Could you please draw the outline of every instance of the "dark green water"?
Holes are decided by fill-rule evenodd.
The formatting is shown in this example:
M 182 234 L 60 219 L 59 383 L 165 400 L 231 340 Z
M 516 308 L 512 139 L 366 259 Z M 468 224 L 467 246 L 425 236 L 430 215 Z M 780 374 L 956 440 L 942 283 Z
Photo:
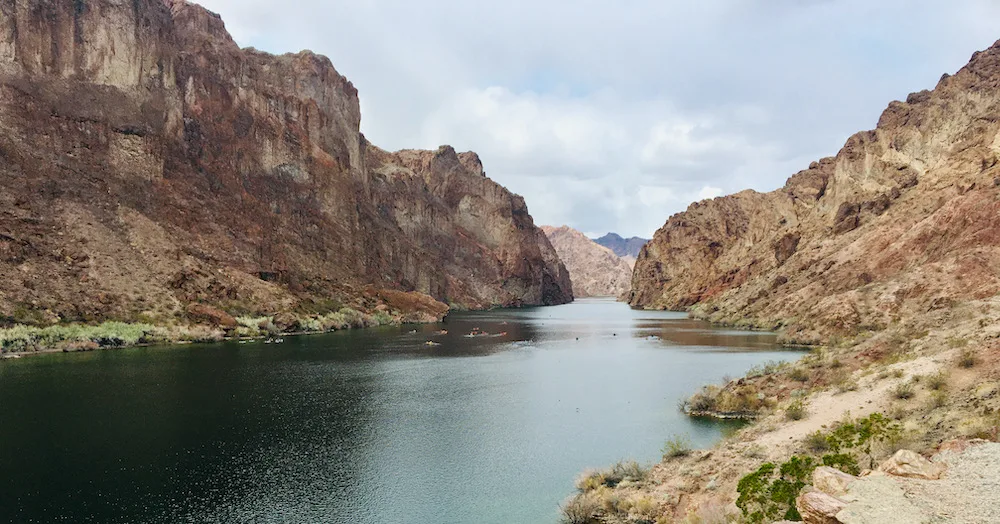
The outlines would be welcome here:
M 687 419 L 677 412 L 677 400 L 701 385 L 769 360 L 793 358 L 798 355 L 777 350 L 772 335 L 715 329 L 676 313 L 636 311 L 612 301 L 586 300 L 566 306 L 452 315 L 443 326 L 388 328 L 284 339 L 284 344 L 224 344 L 49 355 L 0 362 L 0 522 L 122 522 L 552 523 L 558 521 L 558 504 L 573 491 L 572 481 L 580 471 L 629 457 L 648 462 L 656 461 L 665 438 L 685 433 L 697 444 L 707 445 L 720 437 L 721 425 Z M 494 338 L 465 338 L 473 328 L 506 335 Z M 449 335 L 431 335 L 444 326 Z

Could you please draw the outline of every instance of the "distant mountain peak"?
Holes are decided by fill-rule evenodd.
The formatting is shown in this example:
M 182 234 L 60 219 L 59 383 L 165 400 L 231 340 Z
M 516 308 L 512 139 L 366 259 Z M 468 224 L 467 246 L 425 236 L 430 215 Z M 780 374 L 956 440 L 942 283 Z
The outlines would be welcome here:
M 611 249 L 614 253 L 620 257 L 638 257 L 639 252 L 644 245 L 650 240 L 638 237 L 625 238 L 613 232 L 609 232 L 604 236 L 593 240 L 598 244 Z

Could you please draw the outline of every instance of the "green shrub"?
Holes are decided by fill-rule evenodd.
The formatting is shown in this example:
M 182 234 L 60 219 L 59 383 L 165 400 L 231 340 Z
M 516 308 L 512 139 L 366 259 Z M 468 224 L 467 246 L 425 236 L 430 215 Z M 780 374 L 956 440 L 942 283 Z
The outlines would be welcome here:
M 299 320 L 300 331 L 311 332 L 315 332 L 324 331 L 322 324 L 318 318 L 305 317 Z
M 778 520 L 802 520 L 795 506 L 795 499 L 800 491 L 807 483 L 809 477 L 817 465 L 814 459 L 810 457 L 793 456 L 779 467 L 773 463 L 764 463 L 756 471 L 741 478 L 736 489 L 739 494 L 736 504 L 743 514 L 745 521 L 752 524 L 771 522 Z
M 927 387 L 932 390 L 937 391 L 945 389 L 947 385 L 947 377 L 944 372 L 940 372 L 929 376 L 926 383 Z
M 797 421 L 806 418 L 808 414 L 806 407 L 802 399 L 797 399 L 788 405 L 785 410 L 785 419 L 791 421 Z
M 662 449 L 662 455 L 664 460 L 686 456 L 691 453 L 691 445 L 690 440 L 688 437 L 681 435 L 676 435 L 666 441 Z
M 634 460 L 628 461 L 621 461 L 612 466 L 604 475 L 604 484 L 609 487 L 614 487 L 626 480 L 633 482 L 643 482 L 648 476 L 649 470 L 640 465 Z
M 915 395 L 915 391 L 912 383 L 908 382 L 903 382 L 894 387 L 891 391 L 892 396 L 897 399 L 902 400 L 907 400 L 913 398 Z
M 830 449 L 829 443 L 827 441 L 827 437 L 821 431 L 817 431 L 810 434 L 806 437 L 805 443 L 808 450 L 814 453 L 819 453 L 827 451 Z
M 947 404 L 947 394 L 943 391 L 935 391 L 931 396 L 928 404 L 931 409 L 941 408 Z
M 892 444 L 899 441 L 902 431 L 902 427 L 878 412 L 868 417 L 843 423 L 827 434 L 819 432 L 810 435 L 806 441 L 807 448 L 814 453 L 827 452 L 820 458 L 794 455 L 780 466 L 770 462 L 762 465 L 755 471 L 740 478 L 737 489 L 739 496 L 736 502 L 743 514 L 744 521 L 755 524 L 783 519 L 792 521 L 802 519 L 795 507 L 795 499 L 806 484 L 813 470 L 820 464 L 836 468 L 853 475 L 860 474 L 858 457 L 868 458 L 871 468 L 875 467 L 875 455 L 874 446 L 880 444 Z
M 347 325 L 352 328 L 361 328 L 368 327 L 366 323 L 364 314 L 354 309 L 345 307 L 338 312 L 343 318 Z
M 788 366 L 787 362 L 780 362 L 771 360 L 765 363 L 764 365 L 751 367 L 746 374 L 746 378 L 754 378 L 767 375 L 771 375 L 776 373 Z
M 800 382 L 806 382 L 809 380 L 809 376 L 808 372 L 804 369 L 796 367 L 791 370 L 788 375 L 790 379 Z
M 63 343 L 93 343 L 100 347 L 115 347 L 130 346 L 148 341 L 155 330 L 153 325 L 142 323 L 129 323 L 110 321 L 94 326 L 75 324 L 41 327 L 18 325 L 10 328 L 0 329 L 0 349 L 7 351 L 29 351 L 53 348 Z
M 396 323 L 392 315 L 386 312 L 382 311 L 378 311 L 372 316 L 376 324 L 382 326 L 387 325 L 391 325 Z

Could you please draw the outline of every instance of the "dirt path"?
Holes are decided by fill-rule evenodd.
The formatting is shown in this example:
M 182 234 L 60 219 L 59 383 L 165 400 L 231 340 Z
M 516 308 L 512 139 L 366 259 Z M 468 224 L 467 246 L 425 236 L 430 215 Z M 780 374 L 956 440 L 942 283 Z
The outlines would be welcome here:
M 881 378 L 870 374 L 858 378 L 857 390 L 840 393 L 835 391 L 825 391 L 817 394 L 809 400 L 807 417 L 799 421 L 783 421 L 783 412 L 771 416 L 779 418 L 761 423 L 761 433 L 754 439 L 756 443 L 765 447 L 780 446 L 803 439 L 808 435 L 817 431 L 831 428 L 848 415 L 855 418 L 863 417 L 877 411 L 884 412 L 891 402 L 891 390 L 900 384 L 910 380 L 913 376 L 933 374 L 943 367 L 949 354 L 940 354 L 933 357 L 923 357 L 913 360 L 892 365 L 886 368 L 888 373 L 903 373 L 899 378 Z M 766 428 L 777 426 L 773 431 L 765 432 Z

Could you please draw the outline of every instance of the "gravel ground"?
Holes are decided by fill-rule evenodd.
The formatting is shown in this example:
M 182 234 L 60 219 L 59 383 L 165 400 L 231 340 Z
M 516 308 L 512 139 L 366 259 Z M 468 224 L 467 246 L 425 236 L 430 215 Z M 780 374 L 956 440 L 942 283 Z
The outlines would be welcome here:
M 1000 444 L 988 443 L 972 446 L 963 452 L 943 452 L 934 457 L 934 461 L 946 463 L 948 467 L 943 478 L 938 480 L 909 479 L 876 472 L 850 484 L 846 495 L 841 498 L 849 503 L 836 517 L 844 524 L 1000 524 Z
M 949 465 L 945 475 L 941 480 L 933 481 L 909 479 L 899 479 L 907 496 L 929 519 L 930 523 L 987 524 L 1000 523 L 1000 443 L 986 443 L 973 446 L 961 453 L 945 452 L 936 456 L 934 460 Z

